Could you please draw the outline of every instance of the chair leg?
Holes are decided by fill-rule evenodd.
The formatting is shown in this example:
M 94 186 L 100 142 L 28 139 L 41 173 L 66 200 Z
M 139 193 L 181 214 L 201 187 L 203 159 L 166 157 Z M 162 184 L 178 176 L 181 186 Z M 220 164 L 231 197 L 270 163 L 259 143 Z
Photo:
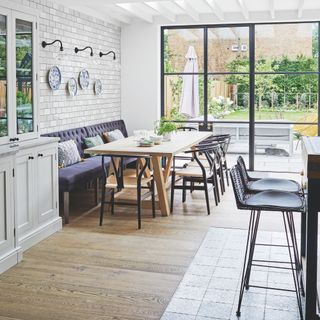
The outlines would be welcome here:
M 254 254 L 255 247 L 258 230 L 259 226 L 260 218 L 260 211 L 257 211 L 254 221 L 253 220 L 254 226 L 252 232 L 251 245 L 250 243 L 249 259 L 245 277 L 245 286 L 246 290 L 249 290 L 250 277 L 251 273 L 252 262 Z
M 182 199 L 183 204 L 186 200 L 186 180 L 187 179 L 183 178 L 183 183 L 182 198 Z
M 216 191 L 218 203 L 220 202 L 220 197 L 219 184 L 217 171 L 215 167 L 214 166 L 214 170 L 213 177 L 214 183 L 216 187 Z
M 171 187 L 171 197 L 170 210 L 171 214 L 173 212 L 174 196 L 175 180 L 175 171 L 172 171 Z
M 228 188 L 229 186 L 229 172 L 227 164 L 227 162 L 225 159 L 224 164 L 226 178 Z
M 70 197 L 69 192 L 63 192 L 63 210 L 64 222 L 65 224 L 69 224 L 69 218 L 70 202 Z
M 94 182 L 94 204 L 97 205 L 99 204 L 99 196 L 98 198 L 99 192 L 99 188 L 100 180 L 101 179 L 97 178 L 96 179 Z
M 204 184 L 205 198 L 206 200 L 207 214 L 210 215 L 210 208 L 209 197 L 208 188 L 208 184 L 206 180 L 205 179 Z
M 104 183 L 103 184 L 101 194 L 101 199 L 100 216 L 100 221 L 99 225 L 102 226 L 103 221 L 104 207 L 105 203 L 105 199 L 106 187 Z
M 151 190 L 152 206 L 152 213 L 154 219 L 156 217 L 155 206 L 155 186 L 154 179 L 152 179 L 151 184 Z
M 138 225 L 138 229 L 141 229 L 141 187 L 139 184 L 137 187 L 137 211 Z
M 244 260 L 242 272 L 240 289 L 238 305 L 237 311 L 236 313 L 237 317 L 240 317 L 241 315 L 241 310 L 240 312 L 243 297 L 245 285 L 245 277 L 247 262 L 248 258 L 249 246 L 251 242 L 252 236 L 253 224 L 255 213 L 255 211 L 251 211 L 247 236 L 246 247 Z
M 115 197 L 114 199 L 115 191 L 116 190 L 112 189 L 111 194 L 111 215 L 114 215 Z

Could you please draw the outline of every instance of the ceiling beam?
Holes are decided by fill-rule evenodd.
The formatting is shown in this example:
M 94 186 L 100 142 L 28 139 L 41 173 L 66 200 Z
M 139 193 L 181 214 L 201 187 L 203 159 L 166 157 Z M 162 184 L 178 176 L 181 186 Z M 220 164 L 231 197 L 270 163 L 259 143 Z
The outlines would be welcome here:
M 169 21 L 174 22 L 176 21 L 176 15 L 162 4 L 159 2 L 145 2 L 145 4 L 149 6 L 154 10 L 156 11 L 161 15 L 168 19 Z
M 199 19 L 199 14 L 192 5 L 191 6 L 188 0 L 180 0 L 175 2 L 178 6 L 184 10 L 186 14 L 190 16 L 194 21 L 198 22 L 200 18 Z
M 272 19 L 275 19 L 275 5 L 274 0 L 270 0 L 270 15 Z
M 218 5 L 216 0 L 206 0 L 207 3 L 212 10 L 214 14 L 218 17 L 219 20 L 223 21 L 224 19 L 224 14 L 220 7 Z
M 131 20 L 129 16 L 124 13 L 125 11 L 121 8 L 115 5 L 103 5 L 102 9 L 105 14 L 109 16 L 113 19 L 115 19 L 125 24 L 130 24 L 131 22 Z
M 247 8 L 244 2 L 244 0 L 237 0 L 238 3 L 240 7 L 242 14 L 247 21 L 249 18 L 249 13 Z
M 153 16 L 150 14 L 141 10 L 140 5 L 138 8 L 139 3 L 135 4 L 131 3 L 118 3 L 117 6 L 118 6 L 129 12 L 140 19 L 144 21 L 149 23 L 153 23 Z
M 304 1 L 305 0 L 299 0 L 298 9 L 298 17 L 299 19 L 302 18 L 303 13 Z

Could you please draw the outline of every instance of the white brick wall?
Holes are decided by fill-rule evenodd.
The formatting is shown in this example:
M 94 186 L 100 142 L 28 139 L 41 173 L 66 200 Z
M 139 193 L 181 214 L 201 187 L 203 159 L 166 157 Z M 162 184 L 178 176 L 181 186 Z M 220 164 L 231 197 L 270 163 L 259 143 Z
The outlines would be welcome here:
M 71 128 L 79 127 L 97 123 L 119 119 L 120 114 L 120 42 L 121 30 L 119 26 L 97 19 L 47 0 L 10 0 L 12 1 L 38 10 L 39 14 L 39 67 L 40 87 L 39 115 L 40 133 L 46 133 Z M 78 96 L 70 97 L 65 87 L 70 77 L 78 78 L 78 73 L 84 68 L 88 69 L 90 76 L 90 87 L 86 90 L 81 90 L 78 85 Z M 53 92 L 47 84 L 47 74 L 50 66 L 58 65 L 62 73 L 62 85 L 58 91 Z M 56 39 L 63 41 L 64 52 L 60 52 L 57 44 L 44 48 L 40 47 L 43 40 L 50 42 Z M 100 79 L 103 86 L 103 93 L 99 96 L 94 95 L 93 84 L 95 79 Z M 74 47 L 82 48 L 88 45 L 93 46 L 94 56 L 90 57 L 89 50 L 75 54 Z M 100 58 L 98 55 L 100 51 L 105 52 L 114 50 L 118 59 L 114 62 L 111 55 Z

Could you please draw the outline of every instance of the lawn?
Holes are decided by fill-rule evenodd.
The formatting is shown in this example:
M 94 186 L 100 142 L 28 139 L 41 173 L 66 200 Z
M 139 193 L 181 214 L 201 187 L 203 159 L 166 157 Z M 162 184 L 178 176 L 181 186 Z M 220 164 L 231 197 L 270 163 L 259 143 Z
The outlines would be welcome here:
M 286 111 L 282 112 L 272 111 L 259 111 L 255 110 L 255 120 L 272 120 L 276 121 L 279 120 L 293 122 L 317 122 L 317 111 L 312 109 L 312 112 L 308 111 Z M 249 110 L 238 110 L 233 112 L 220 119 L 223 120 L 249 120 Z

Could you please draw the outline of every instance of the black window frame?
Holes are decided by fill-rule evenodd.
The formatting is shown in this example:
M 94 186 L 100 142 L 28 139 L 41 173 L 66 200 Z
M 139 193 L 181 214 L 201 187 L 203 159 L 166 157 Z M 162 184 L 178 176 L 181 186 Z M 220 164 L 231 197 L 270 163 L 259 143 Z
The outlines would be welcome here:
M 320 134 L 320 21 L 285 21 L 281 22 L 272 22 L 216 24 L 184 25 L 177 25 L 161 26 L 161 42 L 160 51 L 161 61 L 161 89 L 161 117 L 165 116 L 165 95 L 164 80 L 166 75 L 184 75 L 189 74 L 181 72 L 173 73 L 166 73 L 164 69 L 164 38 L 165 30 L 176 29 L 204 29 L 204 65 L 203 72 L 198 72 L 197 75 L 202 75 L 204 78 L 204 120 L 202 121 L 188 120 L 189 123 L 199 123 L 202 130 L 212 130 L 212 125 L 216 121 L 208 121 L 208 76 L 215 75 L 232 74 L 232 72 L 208 72 L 208 29 L 215 28 L 248 27 L 249 35 L 249 72 L 243 73 L 244 74 L 249 75 L 249 121 L 240 120 L 236 121 L 219 121 L 219 123 L 249 123 L 249 170 L 254 171 L 255 149 L 255 126 L 256 122 L 255 117 L 255 75 L 264 74 L 281 74 L 285 75 L 300 74 L 302 75 L 313 74 L 318 76 L 318 119 L 317 123 L 311 122 L 281 122 L 285 124 L 312 125 L 317 125 L 318 137 Z M 318 25 L 318 64 L 317 71 L 301 72 L 261 72 L 255 71 L 255 26 L 260 25 L 298 24 L 303 24 L 306 23 L 311 24 L 313 23 Z M 279 122 L 271 121 L 259 121 L 259 124 L 276 124 Z M 237 72 L 234 74 L 242 74 L 241 72 Z

